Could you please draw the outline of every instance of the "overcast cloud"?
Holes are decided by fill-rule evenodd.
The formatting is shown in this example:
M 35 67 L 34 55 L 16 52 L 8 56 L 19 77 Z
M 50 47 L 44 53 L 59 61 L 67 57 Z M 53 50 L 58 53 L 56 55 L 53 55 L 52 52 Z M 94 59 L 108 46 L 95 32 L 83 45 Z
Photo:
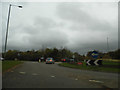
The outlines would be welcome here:
M 73 51 L 76 51 L 80 53 L 80 54 L 84 54 L 91 50 L 98 50 L 102 52 L 106 52 L 107 48 L 107 38 L 108 36 L 109 46 L 109 50 L 116 50 L 118 47 L 118 3 L 116 2 L 103 2 L 99 3 L 95 2 L 66 2 L 57 2 L 59 3 L 51 2 L 42 2 L 32 3 L 34 2 L 28 3 L 30 2 L 22 3 L 21 2 L 17 3 L 15 2 L 11 4 L 22 5 L 23 5 L 23 9 L 20 9 L 14 6 L 12 6 L 10 21 L 9 30 L 8 44 L 7 49 L 28 50 L 34 49 L 37 50 L 42 48 L 42 46 L 51 48 L 55 47 L 58 48 L 65 47 Z M 3 33 L 2 31 L 3 38 L 2 36 L 3 41 L 2 45 L 4 45 L 6 26 L 7 16 L 9 3 L 2 3 L 2 26 Z

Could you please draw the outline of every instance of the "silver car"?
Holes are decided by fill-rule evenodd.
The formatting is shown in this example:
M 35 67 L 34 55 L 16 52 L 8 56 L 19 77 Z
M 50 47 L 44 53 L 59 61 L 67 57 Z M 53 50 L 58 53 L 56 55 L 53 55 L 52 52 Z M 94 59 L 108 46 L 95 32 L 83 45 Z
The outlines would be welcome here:
M 46 64 L 54 64 L 55 63 L 53 58 L 47 58 L 46 60 Z

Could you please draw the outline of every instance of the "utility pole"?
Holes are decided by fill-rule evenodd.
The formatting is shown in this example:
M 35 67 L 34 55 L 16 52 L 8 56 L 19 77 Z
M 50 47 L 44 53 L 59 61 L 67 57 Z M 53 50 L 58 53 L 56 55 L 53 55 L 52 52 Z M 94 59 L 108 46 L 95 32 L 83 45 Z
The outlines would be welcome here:
M 45 50 L 44 49 L 44 45 L 42 45 L 42 58 L 41 58 L 43 62 L 45 58 L 44 56 L 44 52 Z

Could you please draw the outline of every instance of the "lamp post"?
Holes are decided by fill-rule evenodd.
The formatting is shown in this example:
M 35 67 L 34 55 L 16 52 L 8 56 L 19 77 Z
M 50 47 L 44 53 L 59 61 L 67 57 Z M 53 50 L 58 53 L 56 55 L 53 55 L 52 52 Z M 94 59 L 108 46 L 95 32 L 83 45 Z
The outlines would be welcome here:
M 8 34 L 9 22 L 11 9 L 11 6 L 16 6 L 20 8 L 22 8 L 22 6 L 19 6 L 10 4 L 9 6 L 8 17 L 7 24 L 6 35 L 5 42 L 4 55 L 4 59 L 5 57 L 7 45 L 7 40 Z

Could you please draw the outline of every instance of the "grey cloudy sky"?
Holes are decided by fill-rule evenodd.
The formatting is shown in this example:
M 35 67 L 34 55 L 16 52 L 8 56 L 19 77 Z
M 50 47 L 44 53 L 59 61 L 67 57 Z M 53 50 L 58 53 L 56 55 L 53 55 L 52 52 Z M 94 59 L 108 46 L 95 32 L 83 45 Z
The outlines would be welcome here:
M 118 47 L 118 3 L 116 2 L 23 2 L 14 2 L 10 4 L 21 5 L 22 5 L 24 9 L 20 9 L 14 6 L 12 6 L 10 21 L 9 29 L 8 44 L 7 49 L 27 50 L 36 49 L 36 50 L 42 48 L 42 44 L 45 47 L 53 48 L 54 47 L 58 48 L 65 47 L 73 51 L 79 52 L 80 54 L 84 54 L 89 51 L 92 50 L 98 50 L 102 52 L 106 52 L 107 48 L 107 38 L 108 36 L 109 49 L 112 50 L 116 50 Z M 10 3 L 4 2 L 2 5 L 2 41 L 3 41 L 2 45 L 4 45 L 6 26 L 8 10 L 8 7 Z

